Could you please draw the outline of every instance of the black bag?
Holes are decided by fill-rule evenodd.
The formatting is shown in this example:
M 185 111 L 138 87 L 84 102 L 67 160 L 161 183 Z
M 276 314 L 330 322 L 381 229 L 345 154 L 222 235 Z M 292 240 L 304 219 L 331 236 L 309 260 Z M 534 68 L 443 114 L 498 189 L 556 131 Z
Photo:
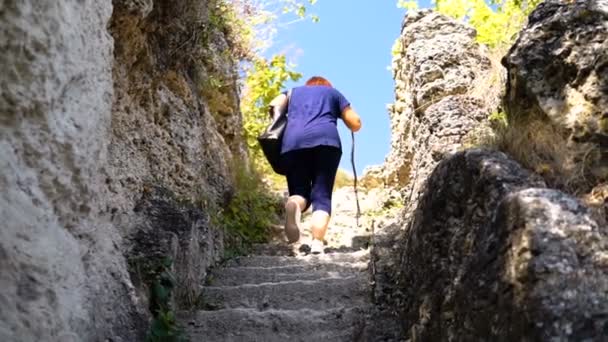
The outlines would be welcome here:
M 266 158 L 274 171 L 278 174 L 285 175 L 286 171 L 283 164 L 282 166 L 281 155 L 282 138 L 287 122 L 287 115 L 289 98 L 291 97 L 291 91 L 289 91 L 287 95 L 287 101 L 279 105 L 270 107 L 273 116 L 272 121 L 262 134 L 257 139 Z

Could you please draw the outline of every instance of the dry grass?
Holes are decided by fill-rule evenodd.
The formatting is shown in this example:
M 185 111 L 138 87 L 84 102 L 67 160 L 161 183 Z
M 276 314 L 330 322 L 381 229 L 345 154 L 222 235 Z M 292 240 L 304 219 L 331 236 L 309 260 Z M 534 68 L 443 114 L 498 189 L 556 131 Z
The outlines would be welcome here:
M 491 115 L 489 115 L 487 125 L 482 125 L 468 134 L 464 142 L 465 147 L 483 147 L 496 149 L 505 152 L 525 167 L 542 176 L 550 186 L 578 196 L 588 193 L 596 185 L 602 181 L 592 175 L 592 165 L 597 164 L 599 156 L 599 150 L 591 144 L 573 143 L 568 137 L 568 133 L 557 127 L 538 109 L 533 109 L 525 113 L 506 113 L 500 108 L 506 82 L 506 71 L 499 61 L 507 51 L 507 47 L 490 51 L 491 70 L 478 76 L 468 95 L 482 100 Z
M 506 81 L 506 69 L 502 66 L 501 61 L 502 57 L 507 53 L 508 49 L 507 46 L 486 51 L 490 64 L 490 69 L 477 74 L 473 83 L 466 95 L 482 100 L 486 108 L 493 110 L 499 107 L 501 99 L 504 94 Z
M 508 154 L 525 167 L 542 176 L 550 187 L 556 188 L 578 196 L 588 193 L 599 181 L 592 174 L 592 166 L 599 157 L 597 148 L 590 144 L 578 144 L 571 142 L 566 133 L 553 125 L 548 118 L 544 118 L 541 114 L 537 113 L 533 115 L 510 115 L 508 124 L 496 129 L 493 144 L 495 148 Z
M 287 184 L 286 177 L 275 173 L 271 170 L 266 170 L 263 177 L 265 182 L 270 189 L 275 192 L 282 192 L 287 191 L 288 187 Z
M 342 169 L 338 169 L 334 185 L 334 190 L 339 188 L 351 186 L 353 185 L 353 176 L 349 173 L 346 171 Z
M 608 182 L 605 182 L 594 187 L 589 193 L 582 197 L 583 202 L 588 206 L 591 210 L 592 215 L 601 226 L 608 226 Z

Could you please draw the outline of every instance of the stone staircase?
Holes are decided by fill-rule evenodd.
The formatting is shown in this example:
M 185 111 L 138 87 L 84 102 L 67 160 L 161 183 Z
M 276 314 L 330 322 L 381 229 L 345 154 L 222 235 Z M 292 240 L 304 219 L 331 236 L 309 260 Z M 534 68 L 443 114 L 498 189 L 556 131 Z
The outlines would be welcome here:
M 392 318 L 377 312 L 372 304 L 370 280 L 368 269 L 369 250 L 338 252 L 315 256 L 254 255 L 235 259 L 212 274 L 209 283 L 204 289 L 203 310 L 192 313 L 183 313 L 180 321 L 184 322 L 187 335 L 192 342 L 202 341 L 398 341 L 396 324 Z
M 335 222 L 340 222 L 340 216 L 346 225 L 333 225 L 328 232 L 328 244 L 325 254 L 315 255 L 300 253 L 280 242 L 257 246 L 251 255 L 237 258 L 226 263 L 223 267 L 212 271 L 203 290 L 203 296 L 199 311 L 181 313 L 178 318 L 191 342 L 204 341 L 208 342 L 255 341 L 401 341 L 397 320 L 388 313 L 380 310 L 373 303 L 369 245 L 358 243 L 370 235 L 363 227 L 353 228 L 344 217 L 352 214 L 337 210 Z M 310 232 L 305 229 L 303 238 L 305 242 Z

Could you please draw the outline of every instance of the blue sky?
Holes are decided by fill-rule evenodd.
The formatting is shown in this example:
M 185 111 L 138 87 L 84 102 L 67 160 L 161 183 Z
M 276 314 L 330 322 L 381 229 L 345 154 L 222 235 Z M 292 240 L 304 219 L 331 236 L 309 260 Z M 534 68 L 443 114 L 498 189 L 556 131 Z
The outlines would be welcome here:
M 387 68 L 391 61 L 391 48 L 399 33 L 405 10 L 396 7 L 396 0 L 320 0 L 309 11 L 320 16 L 320 22 L 303 21 L 279 29 L 272 48 L 265 53 L 269 56 L 278 52 L 285 52 L 290 60 L 296 64 L 296 71 L 303 73 L 302 81 L 288 86 L 298 85 L 313 75 L 325 76 L 339 90 L 345 95 L 362 118 L 363 128 L 356 136 L 356 158 L 357 172 L 360 176 L 363 169 L 370 165 L 381 164 L 389 151 L 390 143 L 390 124 L 386 105 L 394 101 L 394 90 L 392 74 Z M 351 170 L 350 159 L 351 138 L 349 132 L 340 120 L 339 129 L 343 146 L 343 155 L 340 167 L 346 170 Z

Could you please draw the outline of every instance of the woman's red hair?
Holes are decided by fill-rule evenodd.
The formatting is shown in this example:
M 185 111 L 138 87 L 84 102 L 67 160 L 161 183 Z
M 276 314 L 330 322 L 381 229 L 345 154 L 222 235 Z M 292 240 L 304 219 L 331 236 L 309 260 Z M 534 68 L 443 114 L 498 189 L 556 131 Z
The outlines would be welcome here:
M 312 77 L 306 81 L 306 86 L 316 86 L 318 85 L 323 86 L 327 86 L 332 87 L 332 84 L 326 79 L 322 77 L 318 76 L 314 76 Z

